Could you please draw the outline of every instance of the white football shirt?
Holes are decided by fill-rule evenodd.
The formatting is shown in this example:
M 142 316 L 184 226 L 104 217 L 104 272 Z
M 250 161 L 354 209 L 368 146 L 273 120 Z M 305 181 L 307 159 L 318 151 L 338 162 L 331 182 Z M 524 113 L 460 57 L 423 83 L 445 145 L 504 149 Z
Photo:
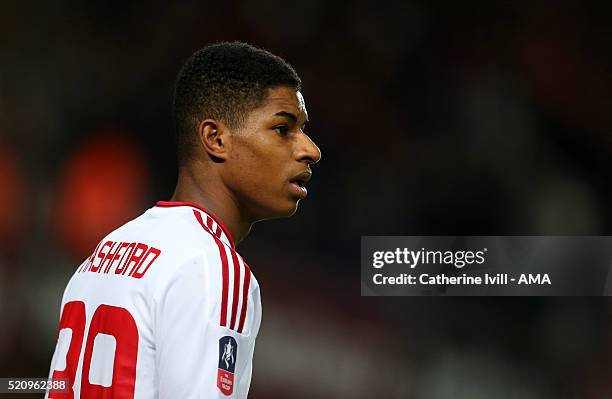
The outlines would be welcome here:
M 259 286 L 246 263 L 235 251 L 233 239 L 222 223 L 209 211 L 193 203 L 175 202 L 158 202 L 155 206 L 102 239 L 90 257 L 81 264 L 67 285 L 62 301 L 59 337 L 51 365 L 50 378 L 69 378 L 69 393 L 49 392 L 47 398 L 123 398 L 127 399 L 172 398 L 246 398 L 250 384 L 254 346 L 261 319 L 261 307 Z

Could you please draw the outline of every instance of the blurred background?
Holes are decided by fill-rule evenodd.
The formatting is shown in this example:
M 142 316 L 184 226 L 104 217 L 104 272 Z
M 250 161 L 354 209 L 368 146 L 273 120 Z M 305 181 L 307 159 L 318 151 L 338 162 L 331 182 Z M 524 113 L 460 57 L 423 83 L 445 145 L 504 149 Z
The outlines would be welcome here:
M 218 40 L 241 40 L 263 47 L 287 59 L 301 75 L 311 122 L 308 129 L 324 154 L 309 187 L 309 195 L 294 218 L 258 224 L 240 248 L 262 286 L 263 321 L 255 353 L 251 398 L 603 398 L 612 396 L 612 312 L 607 298 L 360 298 L 359 252 L 361 235 L 490 234 L 494 235 L 581 234 L 603 235 L 612 233 L 611 193 L 612 151 L 611 8 L 603 2 L 565 1 L 336 1 L 308 0 L 296 3 L 272 2 L 150 2 L 146 5 L 68 1 L 4 3 L 0 17 L 0 330 L 0 376 L 46 376 L 57 337 L 61 294 L 71 274 L 102 236 L 172 194 L 176 176 L 170 109 L 173 81 L 182 63 L 193 51 Z

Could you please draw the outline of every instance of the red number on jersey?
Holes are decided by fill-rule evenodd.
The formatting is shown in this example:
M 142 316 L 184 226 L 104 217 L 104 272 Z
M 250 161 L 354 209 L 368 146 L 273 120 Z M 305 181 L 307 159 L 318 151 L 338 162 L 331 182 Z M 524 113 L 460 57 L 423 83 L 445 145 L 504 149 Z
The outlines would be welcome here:
M 70 345 L 66 357 L 66 367 L 63 371 L 54 370 L 52 377 L 53 379 L 68 378 L 70 382 L 75 382 L 76 371 L 78 366 L 78 362 L 81 351 L 85 327 L 85 304 L 81 301 L 73 301 L 65 304 L 62 314 L 59 328 L 61 330 L 67 328 L 72 330 Z M 74 399 L 73 391 L 71 387 L 67 392 L 58 392 L 50 391 L 49 398 L 56 399 Z
M 136 366 L 138 347 L 138 333 L 136 324 L 132 316 L 126 309 L 107 305 L 100 305 L 96 310 L 93 316 L 89 330 L 85 351 L 81 384 L 81 398 L 98 398 L 129 399 L 134 397 L 134 392 L 136 373 Z M 116 339 L 116 345 L 112 383 L 110 387 L 104 387 L 100 385 L 91 384 L 88 379 L 92 359 L 94 340 L 99 333 L 111 335 Z
M 89 329 L 85 350 L 81 380 L 81 398 L 95 399 L 102 398 L 132 399 L 134 395 L 138 346 L 138 332 L 136 324 L 131 314 L 124 308 L 106 305 L 100 305 L 94 313 Z M 72 328 L 72 337 L 66 360 L 66 370 L 53 372 L 53 378 L 68 378 L 73 386 L 85 330 L 85 304 L 81 301 L 68 302 L 64 307 L 60 324 L 60 328 Z M 108 387 L 89 383 L 89 378 L 95 338 L 99 334 L 105 334 L 113 336 L 116 342 L 113 370 L 112 384 Z M 58 399 L 73 399 L 73 392 L 71 388 L 68 393 L 50 392 L 49 398 Z

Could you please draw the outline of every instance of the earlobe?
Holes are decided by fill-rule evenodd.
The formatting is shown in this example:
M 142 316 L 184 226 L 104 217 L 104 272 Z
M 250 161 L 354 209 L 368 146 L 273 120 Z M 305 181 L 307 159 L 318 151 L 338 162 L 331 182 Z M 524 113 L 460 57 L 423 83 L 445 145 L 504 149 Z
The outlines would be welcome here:
M 198 126 L 198 136 L 200 144 L 202 147 L 214 161 L 221 161 L 227 159 L 227 148 L 228 144 L 227 140 L 228 138 L 227 129 L 224 124 L 212 119 L 205 119 Z

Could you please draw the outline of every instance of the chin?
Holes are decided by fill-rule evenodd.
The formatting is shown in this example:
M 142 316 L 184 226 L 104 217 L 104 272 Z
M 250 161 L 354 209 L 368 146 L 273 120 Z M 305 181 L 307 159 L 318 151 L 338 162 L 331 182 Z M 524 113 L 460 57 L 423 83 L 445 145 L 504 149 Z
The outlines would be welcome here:
M 299 199 L 283 204 L 278 204 L 281 205 L 270 209 L 266 216 L 259 220 L 264 220 L 281 218 L 285 218 L 293 216 L 296 212 L 298 208 Z
M 282 209 L 282 211 L 279 211 L 279 213 L 277 217 L 288 217 L 292 216 L 296 213 L 298 208 L 299 200 L 297 200 Z

